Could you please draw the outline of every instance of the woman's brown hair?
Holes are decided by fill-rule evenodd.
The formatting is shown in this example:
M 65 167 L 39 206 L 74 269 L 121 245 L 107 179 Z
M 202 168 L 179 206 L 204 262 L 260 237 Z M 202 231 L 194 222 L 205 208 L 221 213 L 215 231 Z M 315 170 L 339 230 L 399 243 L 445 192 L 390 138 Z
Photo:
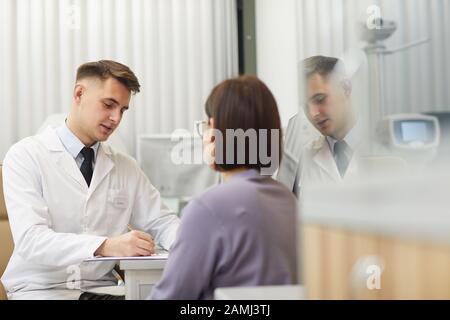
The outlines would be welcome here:
M 239 77 L 226 80 L 217 85 L 212 91 L 205 104 L 205 110 L 208 117 L 214 119 L 214 129 L 223 136 L 223 142 L 221 146 L 216 143 L 215 148 L 215 170 L 225 171 L 241 167 L 258 169 L 267 168 L 277 168 L 281 160 L 282 150 L 282 141 L 281 122 L 275 98 L 269 89 L 261 80 L 254 76 L 245 75 Z M 244 156 L 240 154 L 238 137 L 230 135 L 231 132 L 249 133 L 245 136 Z M 254 137 L 249 132 L 256 132 L 256 141 Z M 224 161 L 216 161 L 220 158 Z M 229 154 L 233 155 L 230 160 Z

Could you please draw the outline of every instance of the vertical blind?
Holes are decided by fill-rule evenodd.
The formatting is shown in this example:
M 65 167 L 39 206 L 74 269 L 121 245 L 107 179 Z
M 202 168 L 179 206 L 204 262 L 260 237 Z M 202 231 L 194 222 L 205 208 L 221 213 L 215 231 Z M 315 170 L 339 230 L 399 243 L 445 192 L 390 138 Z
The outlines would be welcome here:
M 0 68 L 1 72 L 0 89 L 0 160 L 11 145 L 24 137 L 34 134 L 48 116 L 55 113 L 67 113 L 70 107 L 76 69 L 81 63 L 103 59 L 117 60 L 129 66 L 137 75 L 142 86 L 140 93 L 133 97 L 130 110 L 126 113 L 118 132 L 130 152 L 134 155 L 136 135 L 142 133 L 169 133 L 178 128 L 192 130 L 194 121 L 203 118 L 203 104 L 212 87 L 220 81 L 238 73 L 236 0 L 0 0 Z

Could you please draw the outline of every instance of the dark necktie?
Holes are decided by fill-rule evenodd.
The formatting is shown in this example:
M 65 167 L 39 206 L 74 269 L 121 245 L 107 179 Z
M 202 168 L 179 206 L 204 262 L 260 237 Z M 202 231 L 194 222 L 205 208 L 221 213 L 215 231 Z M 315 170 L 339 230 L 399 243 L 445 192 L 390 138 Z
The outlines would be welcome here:
M 346 142 L 342 140 L 338 140 L 334 145 L 334 156 L 338 170 L 342 178 L 344 176 L 349 164 L 349 160 L 346 154 L 346 149 L 347 151 L 348 146 Z
M 83 155 L 84 159 L 80 168 L 81 171 L 86 181 L 88 186 L 90 186 L 91 178 L 92 180 L 93 170 L 92 165 L 94 157 L 94 150 L 91 148 L 85 147 L 79 152 Z

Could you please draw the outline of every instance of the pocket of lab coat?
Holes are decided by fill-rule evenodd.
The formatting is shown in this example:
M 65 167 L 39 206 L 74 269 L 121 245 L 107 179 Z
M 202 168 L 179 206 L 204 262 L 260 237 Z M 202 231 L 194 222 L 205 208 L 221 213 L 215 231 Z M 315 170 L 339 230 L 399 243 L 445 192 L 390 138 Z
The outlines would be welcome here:
M 107 214 L 113 223 L 115 219 L 119 219 L 119 217 L 124 215 L 128 209 L 129 205 L 128 197 L 125 191 L 112 189 L 113 190 L 109 190 L 107 200 Z

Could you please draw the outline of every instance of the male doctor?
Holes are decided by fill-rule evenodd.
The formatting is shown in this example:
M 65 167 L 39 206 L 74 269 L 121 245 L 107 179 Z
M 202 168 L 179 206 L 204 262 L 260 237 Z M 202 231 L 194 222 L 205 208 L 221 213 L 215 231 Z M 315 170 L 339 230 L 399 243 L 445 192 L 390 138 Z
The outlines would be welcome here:
M 139 91 L 140 85 L 134 73 L 126 66 L 117 62 L 103 60 L 84 64 L 78 68 L 71 109 L 64 125 L 54 128 L 49 127 L 42 133 L 22 140 L 11 147 L 4 160 L 3 173 L 5 197 L 15 248 L 2 279 L 9 299 L 106 299 L 110 296 L 98 296 L 82 291 L 92 286 L 105 286 L 113 284 L 112 270 L 114 262 L 82 262 L 87 258 L 95 256 L 145 256 L 154 253 L 155 242 L 167 250 L 174 240 L 179 223 L 178 219 L 161 201 L 160 195 L 142 172 L 134 159 L 103 144 L 119 125 L 124 114 L 129 107 L 131 95 Z M 128 224 L 141 231 L 127 231 Z
M 300 120 L 298 114 L 290 119 L 286 133 L 284 153 L 278 174 L 277 179 L 282 182 L 298 196 L 302 187 L 309 185 L 334 182 L 340 183 L 351 173 L 356 166 L 353 155 L 361 140 L 361 131 L 358 126 L 356 114 L 352 105 L 351 92 L 351 81 L 347 78 L 342 61 L 332 57 L 314 56 L 304 60 L 302 64 L 302 70 L 304 82 L 304 91 L 306 99 L 304 111 L 308 119 L 317 130 L 321 133 L 321 137 L 305 146 L 300 145 Z

